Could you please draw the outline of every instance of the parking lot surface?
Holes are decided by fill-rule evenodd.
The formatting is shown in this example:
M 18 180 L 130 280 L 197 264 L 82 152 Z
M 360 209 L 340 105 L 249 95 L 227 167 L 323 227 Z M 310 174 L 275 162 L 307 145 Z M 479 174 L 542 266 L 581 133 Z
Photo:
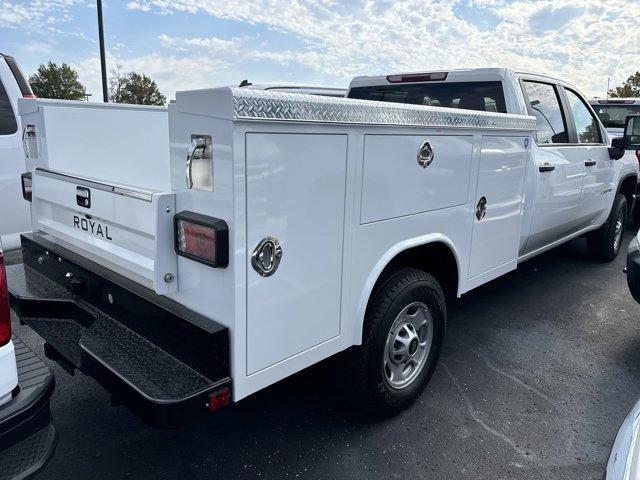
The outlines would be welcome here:
M 107 392 L 81 373 L 71 377 L 54 363 L 57 385 L 52 401 L 52 411 L 60 439 L 54 458 L 42 474 L 42 479 L 155 479 L 159 478 L 206 479 L 222 478 L 395 479 L 431 478 L 436 479 L 600 479 L 619 424 L 640 394 L 640 306 L 630 297 L 622 271 L 625 260 L 624 249 L 615 262 L 606 265 L 588 259 L 584 240 L 579 239 L 520 265 L 519 269 L 449 304 L 449 324 L 442 360 L 425 394 L 412 408 L 391 419 L 375 420 L 364 418 L 344 400 L 350 395 L 348 385 L 336 379 L 345 367 L 343 355 L 326 361 L 211 416 L 210 421 L 178 430 L 162 431 L 147 427 L 124 407 L 112 407 Z M 14 324 L 16 334 L 42 355 L 42 342 L 32 331 Z M 626 233 L 625 248 L 632 236 Z

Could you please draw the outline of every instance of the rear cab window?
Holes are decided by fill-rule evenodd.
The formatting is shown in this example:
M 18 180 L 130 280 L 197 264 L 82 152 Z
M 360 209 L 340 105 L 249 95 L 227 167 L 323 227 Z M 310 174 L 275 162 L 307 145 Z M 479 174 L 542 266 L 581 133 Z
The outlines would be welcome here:
M 34 95 L 29 83 L 19 67 L 17 63 L 14 58 L 10 56 L 4 55 L 4 59 L 9 67 L 17 83 L 21 93 L 26 98 L 32 98 Z
M 14 112 L 12 108 L 10 99 L 1 80 L 0 81 L 0 135 L 11 135 L 17 132 L 17 124 Z
M 626 117 L 630 115 L 640 115 L 640 104 L 620 104 L 611 102 L 611 103 L 591 105 L 592 107 L 603 124 L 607 128 L 624 128 L 625 126 Z
M 535 81 L 526 80 L 522 81 L 524 92 L 526 95 L 530 114 L 536 118 L 536 140 L 539 145 L 552 144 L 566 144 L 569 140 L 567 126 L 560 100 L 557 88 L 552 84 L 544 83 Z
M 477 82 L 441 82 L 412 84 L 379 85 L 373 86 L 355 87 L 350 90 L 347 97 L 351 98 L 410 104 L 465 109 L 503 113 L 507 113 L 502 82 L 498 81 L 479 81 Z
M 8 78 L 0 79 L 0 135 L 11 135 L 17 132 L 17 124 L 16 115 L 12 107 L 10 99 L 3 81 L 11 81 L 15 80 L 23 97 L 33 97 L 33 93 L 31 88 L 23 73 L 21 71 L 14 58 L 9 56 L 0 54 L 0 61 L 4 60 L 12 73 L 13 78 Z

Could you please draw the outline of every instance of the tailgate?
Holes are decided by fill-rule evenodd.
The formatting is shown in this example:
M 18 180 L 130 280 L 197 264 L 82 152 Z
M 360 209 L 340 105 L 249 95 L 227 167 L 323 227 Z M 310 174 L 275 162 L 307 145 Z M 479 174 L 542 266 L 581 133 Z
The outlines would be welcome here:
M 174 249 L 173 217 L 175 209 L 175 197 L 173 193 L 144 190 L 128 186 L 109 184 L 96 179 L 84 178 L 38 167 L 33 174 L 32 215 L 33 229 L 48 234 L 49 240 L 82 254 L 88 258 L 140 283 L 162 294 L 177 291 L 177 259 Z

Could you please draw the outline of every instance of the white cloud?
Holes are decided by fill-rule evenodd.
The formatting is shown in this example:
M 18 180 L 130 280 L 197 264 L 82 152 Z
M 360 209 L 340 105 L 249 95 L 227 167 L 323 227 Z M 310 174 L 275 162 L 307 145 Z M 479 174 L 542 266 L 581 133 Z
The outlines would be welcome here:
M 206 13 L 220 19 L 230 19 L 290 34 L 298 41 L 286 50 L 270 50 L 268 46 L 252 45 L 252 56 L 284 64 L 296 62 L 346 83 L 353 75 L 463 67 L 502 66 L 537 71 L 568 79 L 588 94 L 603 93 L 609 76 L 617 84 L 640 67 L 637 33 L 640 28 L 640 17 L 628 13 L 637 10 L 637 0 L 606 2 L 591 0 L 541 1 L 471 0 L 466 1 L 408 0 L 394 2 L 370 0 L 348 3 L 331 0 L 256 0 L 234 3 L 212 0 L 136 0 L 128 3 L 127 8 L 163 14 L 183 12 L 194 14 Z M 455 8 L 461 5 L 480 9 L 498 19 L 495 28 L 490 31 L 479 29 L 471 19 L 458 16 Z M 218 39 L 196 38 L 177 39 L 166 37 L 163 42 L 171 41 L 182 50 L 199 49 L 199 54 L 206 53 Z
M 230 66 L 223 61 L 212 59 L 203 64 L 197 57 L 189 58 L 151 54 L 137 57 L 125 58 L 107 54 L 107 67 L 108 79 L 113 70 L 118 68 L 124 73 L 132 71 L 149 75 L 158 85 L 168 99 L 174 98 L 175 91 L 211 87 L 211 80 Z M 92 101 L 100 101 L 102 95 L 100 61 L 98 55 L 94 55 L 71 65 L 79 74 L 80 80 L 87 88 L 87 92 L 92 94 Z
M 69 9 L 79 4 L 84 3 L 84 0 L 32 0 L 25 5 L 6 0 L 0 1 L 0 28 L 17 28 L 34 29 L 39 28 L 43 25 L 64 22 L 70 20 Z

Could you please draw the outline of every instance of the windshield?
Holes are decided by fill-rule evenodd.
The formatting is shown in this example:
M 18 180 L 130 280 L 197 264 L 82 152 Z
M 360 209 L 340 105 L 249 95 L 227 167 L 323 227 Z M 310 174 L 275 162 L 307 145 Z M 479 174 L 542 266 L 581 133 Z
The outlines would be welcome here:
M 442 107 L 446 107 L 495 112 L 506 113 L 505 103 L 502 84 L 500 81 L 487 81 L 483 82 L 449 82 L 371 86 L 351 88 L 347 97 L 351 98 Z
M 592 106 L 594 110 L 606 128 L 624 128 L 627 115 L 640 115 L 640 105 L 625 105 L 615 104 L 603 105 L 597 104 Z

